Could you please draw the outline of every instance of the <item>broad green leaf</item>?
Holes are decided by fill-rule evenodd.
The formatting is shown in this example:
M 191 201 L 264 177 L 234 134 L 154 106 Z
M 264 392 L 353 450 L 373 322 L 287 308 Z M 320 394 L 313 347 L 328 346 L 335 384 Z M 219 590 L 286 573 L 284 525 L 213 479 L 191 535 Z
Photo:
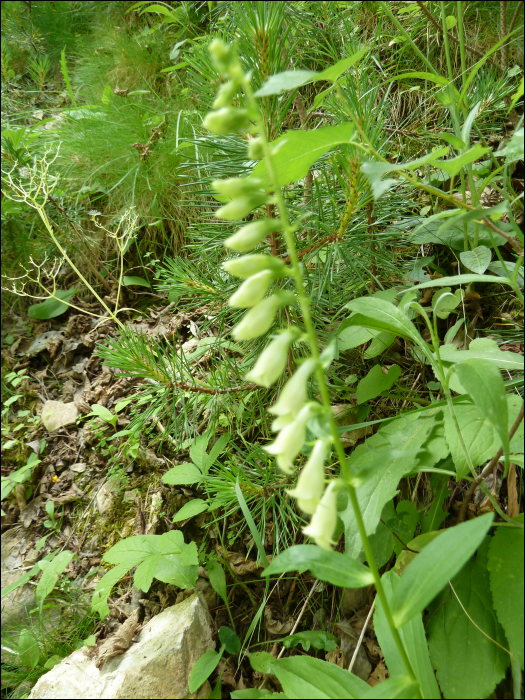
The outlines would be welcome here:
M 409 622 L 414 616 L 423 611 L 436 596 L 467 562 L 483 540 L 492 524 L 494 514 L 490 513 L 447 530 L 425 547 L 421 553 L 408 565 L 394 594 L 392 612 L 396 626 L 400 628 Z
M 524 370 L 524 357 L 514 352 L 500 350 L 498 344 L 493 340 L 489 338 L 476 338 L 471 342 L 468 350 L 458 350 L 455 346 L 450 343 L 440 348 L 440 355 L 443 362 L 453 364 L 463 362 L 469 360 L 481 359 L 489 361 L 496 367 L 500 369 L 515 370 Z
M 275 661 L 275 657 L 270 654 L 270 653 L 262 651 L 263 652 L 257 652 L 249 653 L 249 658 L 252 669 L 261 673 L 271 673 L 271 664 Z
M 238 655 L 241 648 L 241 643 L 239 638 L 234 631 L 227 627 L 224 626 L 219 629 L 219 638 L 221 643 L 229 654 Z
M 123 284 L 126 286 L 141 286 L 145 287 L 150 288 L 151 286 L 148 281 L 141 277 L 137 276 L 123 276 Z
M 321 81 L 335 82 L 340 76 L 345 71 L 364 56 L 368 52 L 368 48 L 365 47 L 352 56 L 344 59 L 343 59 L 321 72 L 300 70 L 281 72 L 270 77 L 255 94 L 256 97 L 260 97 L 279 94 L 285 91 L 292 90 L 307 83 Z
M 411 501 L 403 500 L 398 503 L 396 509 L 395 517 L 386 521 L 387 527 L 398 536 L 401 542 L 395 537 L 393 544 L 396 555 L 399 555 L 403 548 L 402 542 L 405 544 L 412 540 L 416 528 L 419 521 L 419 513 Z
M 336 649 L 338 645 L 338 639 L 333 634 L 322 631 L 303 631 L 287 637 L 283 640 L 283 645 L 286 649 L 296 647 L 299 643 L 305 651 L 309 651 L 310 647 L 319 650 L 332 651 Z
M 479 159 L 489 152 L 491 148 L 485 148 L 479 144 L 476 145 L 460 155 L 448 160 L 442 160 L 438 161 L 437 166 L 449 174 L 451 178 L 452 178 L 459 174 L 462 168 L 471 163 Z
M 37 640 L 27 628 L 23 628 L 20 633 L 17 650 L 22 664 L 31 668 L 35 668 L 38 663 L 40 655 L 39 645 Z
M 186 520 L 195 516 L 209 509 L 209 505 L 201 499 L 193 499 L 187 503 L 175 514 L 173 518 L 173 522 L 180 522 Z
M 227 433 L 220 436 L 211 449 L 209 453 L 206 457 L 205 463 L 206 473 L 212 465 L 223 452 L 231 437 L 231 433 Z
M 372 297 L 363 297 L 349 302 L 346 307 L 355 313 L 347 320 L 348 326 L 360 326 L 367 329 L 391 332 L 411 340 L 428 352 L 427 346 L 422 339 L 413 323 L 407 317 L 402 310 L 390 303 L 381 299 Z
M 491 251 L 485 246 L 481 245 L 470 251 L 462 251 L 460 254 L 460 260 L 467 268 L 478 274 L 482 274 L 488 267 L 491 261 L 492 255 Z
M 505 277 L 500 277 L 485 275 L 464 274 L 455 276 L 441 278 L 422 283 L 412 288 L 415 290 L 436 287 L 452 286 L 457 285 L 468 285 L 474 282 L 482 282 L 503 284 L 510 285 L 510 280 Z
M 223 567 L 219 562 L 214 559 L 209 559 L 206 566 L 209 576 L 210 583 L 217 594 L 221 597 L 224 602 L 227 602 L 227 592 L 226 579 Z
M 421 688 L 421 694 L 423 698 L 440 698 L 439 690 L 430 661 L 428 648 L 421 613 L 417 615 L 399 631 L 403 644 Z M 374 614 L 374 629 L 387 666 L 391 676 L 401 676 L 407 672 L 393 637 L 385 615 L 381 600 L 377 596 L 376 601 L 376 610 Z M 385 594 L 390 605 L 392 604 L 394 594 L 400 582 L 399 576 L 390 570 L 382 576 L 382 582 Z
M 443 161 L 436 160 L 449 152 L 449 147 L 444 147 L 415 160 L 403 163 L 394 164 L 375 161 L 368 161 L 362 164 L 361 170 L 368 178 L 374 195 L 374 199 L 378 199 L 397 181 L 392 179 L 381 180 L 382 176 L 388 173 L 398 171 L 407 170 L 411 171 L 427 163 L 437 165 Z
M 264 570 L 263 575 L 268 576 L 290 571 L 298 571 L 303 572 L 309 569 L 315 577 L 341 587 L 350 588 L 358 588 L 367 586 L 373 583 L 373 576 L 368 568 L 349 557 L 337 552 L 324 550 L 314 545 L 296 545 L 289 548 L 274 558 L 269 566 Z
M 367 477 L 355 492 L 360 506 L 367 534 L 371 535 L 376 530 L 385 504 L 396 495 L 399 481 L 416 467 L 419 461 L 418 456 L 436 422 L 434 414 L 414 419 L 399 418 L 381 429 L 350 455 L 349 464 L 352 473 L 359 475 L 362 471 Z M 345 525 L 345 534 L 346 552 L 350 557 L 357 558 L 362 550 L 361 536 L 350 503 L 339 514 Z
M 512 109 L 517 103 L 519 99 L 523 96 L 524 92 L 524 77 L 522 76 L 520 83 L 516 91 L 512 96 L 512 99 L 509 107 L 507 111 L 510 112 Z
M 390 367 L 387 374 L 384 374 L 380 365 L 375 365 L 359 383 L 356 390 L 356 396 L 358 404 L 365 402 L 380 395 L 381 393 L 389 390 L 401 375 L 401 368 L 396 365 Z
M 522 160 L 524 157 L 524 130 L 523 127 L 515 131 L 507 145 L 500 151 L 498 151 L 498 156 L 505 156 L 509 162 L 514 162 L 518 160 Z
M 380 333 L 376 331 L 371 331 L 366 328 L 355 326 L 349 326 L 346 319 L 341 325 L 337 333 L 338 350 L 341 352 L 357 347 L 367 342 Z
M 130 567 L 138 564 L 146 558 L 157 551 L 155 544 L 159 536 L 153 536 L 139 535 L 122 539 L 105 553 L 103 558 L 104 562 L 114 564 L 129 563 Z
M 114 414 L 110 410 L 103 406 L 98 404 L 91 405 L 91 409 L 94 414 L 102 419 L 107 422 L 111 421 L 114 417 Z
M 305 177 L 316 160 L 330 150 L 340 144 L 349 142 L 354 134 L 354 126 L 349 122 L 336 126 L 330 126 L 308 131 L 289 131 L 275 141 L 270 144 L 273 154 L 273 162 L 279 188 Z M 273 187 L 274 183 L 270 180 L 266 165 L 265 158 L 254 167 L 251 177 L 262 179 L 265 185 Z
M 161 556 L 160 552 L 159 553 L 151 554 L 137 566 L 134 576 L 134 583 L 137 589 L 148 592 L 156 573 Z
M 48 320 L 56 317 L 66 312 L 69 307 L 66 302 L 67 302 L 73 297 L 77 290 L 74 289 L 70 290 L 55 290 L 55 298 L 50 298 L 40 303 L 32 305 L 28 308 L 27 313 L 30 318 L 41 320 Z
M 499 527 L 491 541 L 488 554 L 488 568 L 490 572 L 490 586 L 497 616 L 505 632 L 511 651 L 518 660 L 523 670 L 524 661 L 523 621 L 524 617 L 524 528 Z M 523 525 L 524 518 L 522 514 L 513 519 Z
M 438 530 L 440 526 L 449 514 L 443 511 L 443 502 L 447 499 L 449 494 L 448 487 L 448 479 L 439 475 L 433 475 L 430 480 L 431 485 L 434 490 L 434 498 L 430 508 L 426 514 L 420 514 L 421 526 L 421 533 L 424 534 L 429 532 Z
M 410 242 L 414 244 L 435 243 L 445 245 L 459 251 L 464 251 L 464 235 L 462 219 L 459 217 L 465 217 L 463 213 L 447 212 L 448 216 L 444 225 L 441 214 L 423 219 L 416 219 L 412 221 L 419 224 L 409 236 Z M 507 242 L 505 238 L 491 231 L 483 225 L 478 225 L 479 244 L 489 248 L 496 246 L 503 246 Z M 471 239 L 475 233 L 475 225 L 473 221 L 467 221 L 467 233 Z M 475 219 L 481 219 L 484 215 L 481 209 L 474 212 L 466 212 Z M 505 233 L 511 233 L 507 229 L 507 224 L 499 222 L 498 226 Z M 392 233 L 398 233 L 395 228 Z M 411 225 L 410 220 L 407 225 Z
M 200 482 L 202 479 L 202 473 L 198 467 L 191 463 L 186 463 L 175 466 L 163 475 L 162 480 L 165 484 L 174 485 L 189 485 Z
M 277 677 L 283 688 L 286 698 L 362 698 L 371 688 L 361 679 L 336 665 L 308 656 L 296 656 L 275 660 L 271 665 L 272 671 Z
M 401 700 L 409 700 L 413 698 L 419 698 L 419 684 L 405 675 L 393 677 L 379 683 L 373 687 L 365 694 L 362 697 L 367 700 L 371 699 L 378 700 L 383 698 L 393 700 L 398 698 Z M 437 695 L 433 697 L 439 698 L 441 696 Z
M 462 437 L 468 451 L 474 467 L 479 466 L 494 456 L 500 445 L 500 440 L 487 416 L 475 404 L 463 402 L 455 405 L 454 410 L 460 429 Z M 445 437 L 450 448 L 457 473 L 458 480 L 469 474 L 469 469 L 456 428 L 448 407 L 445 407 L 444 413 Z M 521 397 L 513 395 L 507 395 L 508 431 L 517 417 L 521 403 Z
M 66 550 L 59 553 L 53 560 L 48 562 L 38 583 L 36 589 L 36 599 L 41 612 L 45 598 L 51 593 L 58 579 L 70 562 L 73 557 L 73 552 Z
M 109 608 L 107 604 L 107 599 L 112 589 L 121 578 L 132 568 L 133 564 L 124 563 L 116 566 L 103 576 L 98 583 L 93 595 L 91 607 L 94 612 L 98 612 L 102 621 L 109 613 Z
M 200 657 L 194 665 L 191 671 L 189 679 L 189 689 L 190 693 L 194 693 L 209 677 L 213 672 L 221 659 L 224 647 L 221 647 L 220 653 L 210 649 Z
M 364 360 L 372 359 L 386 351 L 396 340 L 396 336 L 394 333 L 382 332 L 374 332 L 377 334 L 363 354 Z
M 434 602 L 435 612 L 431 618 L 428 630 L 430 656 L 445 698 L 487 698 L 504 675 L 509 662 L 509 655 L 499 645 L 507 648 L 507 641 L 494 612 L 487 568 L 487 552 L 490 538 L 485 537 L 476 557 L 467 563 L 451 582 L 454 592 L 447 589 Z
M 211 433 L 207 431 L 194 440 L 190 447 L 190 456 L 194 464 L 204 473 L 206 473 L 206 466 L 208 458 L 207 452 L 206 452 L 209 441 L 211 437 Z
M 447 319 L 452 311 L 453 311 L 458 307 L 462 300 L 463 296 L 463 290 L 458 290 L 453 295 L 450 291 L 450 287 L 444 288 L 434 293 L 432 300 L 432 307 L 435 314 L 442 319 Z
M 499 261 L 495 261 L 489 265 L 489 269 L 497 275 L 504 277 L 511 277 L 515 274 L 516 263 L 507 261 L 505 261 L 505 266 Z M 524 271 L 522 265 L 517 274 L 516 279 L 519 285 L 523 287 L 525 279 Z
M 505 473 L 508 469 L 509 448 L 508 427 L 508 411 L 504 383 L 499 369 L 490 361 L 483 359 L 471 359 L 454 366 L 459 380 L 470 396 L 473 401 L 493 427 L 500 439 L 504 450 L 506 466 Z

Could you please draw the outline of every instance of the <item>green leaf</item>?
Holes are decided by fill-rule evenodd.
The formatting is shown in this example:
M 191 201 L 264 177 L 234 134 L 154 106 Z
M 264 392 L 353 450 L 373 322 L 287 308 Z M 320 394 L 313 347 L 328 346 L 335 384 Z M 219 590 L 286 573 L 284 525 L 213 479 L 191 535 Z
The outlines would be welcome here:
M 173 522 L 180 522 L 186 520 L 195 516 L 209 509 L 209 507 L 207 503 L 201 499 L 193 499 L 187 503 L 175 514 L 173 518 Z
M 356 390 L 357 403 L 360 404 L 372 399 L 389 390 L 401 375 L 401 368 L 396 365 L 390 367 L 387 374 L 384 374 L 380 365 L 375 365 L 359 383 Z
M 323 71 L 317 74 L 316 81 L 323 81 L 335 82 L 346 70 L 357 62 L 368 53 L 369 49 L 368 47 L 364 47 L 352 55 L 337 62 Z
M 109 422 L 114 419 L 114 414 L 104 406 L 98 404 L 91 405 L 92 414 L 93 413 L 104 421 Z
M 520 83 L 516 91 L 512 96 L 512 99 L 509 107 L 507 111 L 510 112 L 512 109 L 517 103 L 524 93 L 524 77 L 522 76 Z
M 198 467 L 191 463 L 186 463 L 175 466 L 162 476 L 162 480 L 165 484 L 172 485 L 189 485 L 200 482 L 202 479 L 202 473 Z
M 235 487 L 235 491 L 237 498 L 240 507 L 258 550 L 259 556 L 266 568 L 269 565 L 261 536 L 256 526 L 241 489 L 239 483 L 239 477 L 237 476 Z
M 467 402 L 455 404 L 454 410 L 463 440 L 468 451 L 474 467 L 481 465 L 494 456 L 500 444 L 500 440 L 487 416 L 474 404 Z M 457 431 L 448 407 L 445 407 L 444 414 L 445 436 L 450 449 L 457 473 L 458 481 L 470 472 Z M 507 395 L 508 427 L 509 431 L 518 413 L 521 400 L 520 396 Z
M 98 583 L 93 595 L 91 607 L 94 612 L 98 612 L 102 621 L 110 612 L 107 603 L 107 599 L 112 589 L 121 578 L 132 568 L 133 564 L 124 563 L 116 566 L 103 576 Z
M 382 332 L 375 332 L 376 334 L 372 341 L 363 354 L 363 358 L 367 360 L 372 359 L 386 351 L 396 340 L 396 336 L 394 333 Z
M 421 613 L 412 618 L 399 632 L 407 654 L 421 688 L 422 698 L 439 698 L 440 694 L 431 664 Z M 385 615 L 381 600 L 377 596 L 376 601 L 376 610 L 374 614 L 374 629 L 387 666 L 391 676 L 402 676 L 407 672 L 393 637 Z M 400 582 L 399 576 L 394 571 L 389 571 L 382 576 L 382 582 L 387 601 L 391 606 L 396 591 Z
M 454 311 L 461 302 L 463 297 L 463 290 L 457 290 L 455 294 L 450 293 L 450 287 L 444 288 L 434 293 L 432 300 L 432 307 L 435 314 L 442 319 L 447 319 L 452 311 Z
M 427 153 L 425 156 L 409 162 L 393 164 L 374 161 L 370 161 L 363 163 L 361 170 L 368 178 L 374 195 L 374 199 L 378 199 L 397 181 L 392 179 L 381 180 L 382 176 L 387 173 L 396 171 L 407 170 L 411 171 L 427 163 L 437 165 L 443 162 L 436 160 L 440 157 L 446 155 L 449 151 L 449 147 L 445 147 L 433 152 Z
M 262 651 L 263 652 L 259 652 L 249 653 L 249 658 L 252 669 L 260 673 L 264 673 L 268 674 L 271 673 L 271 664 L 275 661 L 275 657 L 270 654 L 270 653 Z
M 71 290 L 56 290 L 54 294 L 56 298 L 50 298 L 40 303 L 32 305 L 28 308 L 27 313 L 30 318 L 41 320 L 48 320 L 56 317 L 66 312 L 69 307 L 65 302 L 67 302 L 73 297 L 77 290 L 73 289 Z
M 318 659 L 306 656 L 297 656 L 275 660 L 271 665 L 272 671 L 277 677 L 283 688 L 286 698 L 362 698 L 370 689 L 366 683 L 353 674 L 337 666 Z
M 240 651 L 241 647 L 241 643 L 239 638 L 234 631 L 227 627 L 224 626 L 219 629 L 219 638 L 221 643 L 229 654 L 238 655 Z
M 308 131 L 289 131 L 275 141 L 270 144 L 273 154 L 273 163 L 278 186 L 283 187 L 305 177 L 316 160 L 333 148 L 340 144 L 349 142 L 354 134 L 354 126 L 349 122 L 336 126 L 330 126 Z M 266 186 L 274 187 L 274 183 L 270 180 L 265 159 L 263 159 L 254 168 L 250 177 L 260 178 Z
M 441 160 L 436 163 L 437 166 L 449 174 L 451 178 L 455 177 L 465 166 L 481 158 L 490 151 L 490 148 L 485 148 L 479 144 L 476 145 L 460 155 L 448 160 Z
M 439 475 L 433 475 L 430 480 L 431 486 L 433 486 L 434 496 L 431 506 L 427 513 L 420 515 L 421 525 L 421 533 L 423 534 L 437 530 L 449 514 L 443 511 L 443 504 L 449 495 L 448 488 L 448 479 Z
M 487 360 L 491 362 L 500 369 L 515 370 L 524 370 L 524 357 L 514 352 L 500 350 L 498 344 L 493 340 L 489 338 L 477 338 L 470 342 L 469 350 L 458 350 L 455 346 L 450 343 L 440 348 L 440 355 L 443 362 L 452 364 L 466 361 L 467 360 L 480 359 Z
M 310 570 L 315 577 L 341 587 L 350 588 L 358 588 L 367 586 L 373 583 L 373 576 L 368 568 L 349 557 L 337 552 L 324 550 L 314 545 L 294 545 L 272 559 L 271 563 L 263 572 L 264 577 L 290 571 L 302 571 Z
M 219 653 L 213 650 L 209 650 L 202 655 L 193 666 L 189 679 L 189 689 L 190 693 L 194 693 L 210 676 L 218 665 L 223 653 L 224 647 L 222 647 Z
M 518 160 L 522 160 L 524 157 L 524 130 L 523 127 L 515 131 L 507 145 L 500 151 L 498 151 L 498 156 L 505 156 L 509 162 L 514 162 Z
M 296 647 L 299 643 L 305 651 L 309 651 L 310 647 L 319 650 L 332 651 L 336 649 L 339 643 L 337 637 L 335 635 L 322 631 L 303 631 L 287 637 L 283 640 L 283 645 L 286 649 Z
M 28 629 L 23 628 L 20 633 L 18 644 L 18 653 L 22 664 L 31 668 L 35 668 L 38 663 L 40 655 L 39 645 L 37 640 Z
M 399 418 L 381 429 L 364 443 L 353 451 L 349 459 L 349 469 L 358 476 L 362 472 L 368 476 L 356 490 L 356 494 L 361 510 L 367 535 L 376 531 L 384 505 L 396 495 L 399 482 L 404 476 L 414 469 L 418 463 L 418 455 L 436 422 L 435 414 L 414 419 Z M 358 557 L 362 548 L 362 544 L 358 526 L 350 503 L 339 514 L 345 525 L 345 541 L 347 554 L 354 558 Z
M 205 458 L 205 471 L 206 473 L 225 449 L 231 437 L 231 433 L 227 433 L 220 436 L 211 449 L 209 453 Z
M 395 624 L 399 628 L 404 626 L 416 615 L 424 610 L 449 581 L 466 563 L 481 543 L 493 523 L 494 514 L 490 513 L 447 530 L 426 546 L 423 550 L 407 567 L 393 598 L 392 611 Z
M 461 606 L 453 592 L 447 589 L 434 601 L 435 613 L 431 619 L 428 631 L 431 658 L 442 690 L 446 698 L 488 698 L 498 682 L 502 679 L 509 664 L 509 655 L 497 645 L 507 646 L 504 634 L 494 612 L 487 568 L 487 552 L 490 539 L 485 537 L 476 557 L 466 564 L 451 582 L 453 588 L 465 610 Z
M 46 562 L 47 566 L 43 569 L 43 573 L 36 587 L 36 599 L 41 612 L 43 605 L 45 599 L 53 589 L 58 579 L 70 562 L 73 557 L 73 552 L 65 550 L 59 553 L 52 561 Z
M 488 568 L 490 572 L 490 585 L 495 608 L 498 619 L 504 630 L 509 643 L 511 652 L 518 659 L 522 669 L 524 668 L 524 651 L 523 630 L 524 608 L 524 528 L 499 527 L 490 543 L 488 555 Z M 522 513 L 513 520 L 523 525 L 524 517 Z
M 441 278 L 422 283 L 413 287 L 412 289 L 416 290 L 434 287 L 438 287 L 460 285 L 468 285 L 474 282 L 485 282 L 494 284 L 494 283 L 510 285 L 511 284 L 509 279 L 505 277 L 499 277 L 487 275 L 464 274 L 455 276 Z
M 123 276 L 123 282 L 124 286 L 141 286 L 145 287 L 150 288 L 151 286 L 148 281 L 141 277 L 137 276 Z
M 419 692 L 419 686 L 417 682 L 413 681 L 406 675 L 401 675 L 389 678 L 371 688 L 366 694 L 362 696 L 365 699 L 396 699 L 407 700 L 420 697 Z M 434 697 L 440 697 L 438 694 Z
M 419 513 L 411 501 L 404 500 L 399 502 L 396 508 L 396 514 L 395 518 L 386 521 L 386 526 L 400 538 L 401 542 L 395 538 L 393 544 L 396 555 L 399 555 L 403 548 L 402 541 L 405 545 L 412 539 L 419 520 Z
M 347 321 L 349 326 L 360 326 L 370 330 L 386 331 L 410 339 L 422 348 L 425 353 L 429 350 L 422 339 L 413 323 L 407 317 L 403 311 L 389 302 L 373 297 L 363 297 L 347 303 L 347 308 L 355 312 Z
M 471 359 L 454 366 L 459 380 L 477 406 L 491 424 L 501 440 L 505 456 L 505 474 L 508 470 L 509 458 L 508 413 L 504 383 L 499 369 L 490 361 L 482 359 Z
M 219 562 L 214 559 L 209 559 L 206 567 L 209 575 L 210 583 L 215 591 L 222 599 L 226 604 L 227 600 L 227 592 L 226 579 L 223 567 Z
M 481 245 L 472 250 L 460 252 L 460 260 L 467 268 L 478 274 L 482 274 L 488 267 L 491 261 L 492 255 L 491 251 L 485 246 Z
M 346 319 L 341 325 L 337 333 L 337 338 L 338 348 L 340 352 L 357 347 L 367 342 L 372 338 L 379 334 L 379 332 L 371 331 L 366 328 L 355 326 L 349 326 Z

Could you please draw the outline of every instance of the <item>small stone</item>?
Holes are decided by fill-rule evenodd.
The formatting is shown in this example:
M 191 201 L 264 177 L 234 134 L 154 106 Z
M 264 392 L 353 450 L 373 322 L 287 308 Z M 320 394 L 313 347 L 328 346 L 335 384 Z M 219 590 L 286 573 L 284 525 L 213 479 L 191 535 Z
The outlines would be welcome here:
M 66 403 L 49 400 L 44 403 L 41 415 L 42 420 L 45 427 L 50 433 L 68 425 L 75 424 L 79 414 L 76 406 L 74 402 Z
M 70 466 L 70 468 L 73 472 L 78 473 L 83 473 L 87 468 L 87 463 L 81 462 L 80 463 L 76 463 Z
M 115 487 L 108 482 L 106 482 L 99 490 L 96 496 L 96 502 L 99 513 L 103 515 L 109 511 L 112 505 L 113 501 L 115 497 L 116 491 Z

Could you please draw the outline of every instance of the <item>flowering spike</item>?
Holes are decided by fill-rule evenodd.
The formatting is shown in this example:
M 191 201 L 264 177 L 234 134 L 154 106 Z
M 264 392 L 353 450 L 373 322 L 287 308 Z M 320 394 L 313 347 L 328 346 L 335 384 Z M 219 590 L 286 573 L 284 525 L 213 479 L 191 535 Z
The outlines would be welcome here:
M 229 305 L 236 308 L 245 308 L 252 307 L 263 299 L 274 276 L 270 270 L 264 270 L 246 279 L 236 292 L 228 301 Z
M 315 444 L 311 455 L 301 473 L 295 488 L 287 491 L 287 493 L 297 499 L 299 507 L 304 513 L 313 514 L 316 510 L 324 489 L 325 472 L 324 471 L 324 463 L 328 452 L 329 442 L 324 440 L 318 440 Z
M 228 260 L 223 263 L 223 269 L 234 276 L 243 279 L 250 277 L 264 270 L 272 270 L 276 277 L 282 277 L 287 274 L 288 268 L 282 260 L 268 255 L 254 254 Z
M 211 132 L 221 135 L 226 135 L 230 133 L 247 130 L 250 126 L 249 116 L 247 110 L 228 106 L 213 112 L 209 112 L 203 121 L 203 126 Z
M 225 246 L 230 249 L 237 252 L 248 252 L 254 249 L 259 243 L 263 241 L 266 236 L 281 229 L 282 225 L 280 219 L 261 219 L 250 223 L 242 227 L 233 235 L 226 239 Z
M 290 414 L 297 415 L 305 403 L 307 398 L 307 381 L 309 377 L 316 368 L 317 362 L 311 358 L 302 363 L 290 379 L 286 383 L 281 392 L 277 403 L 269 409 L 270 413 L 280 416 Z
M 337 499 L 338 481 L 335 480 L 330 482 L 324 493 L 321 500 L 314 513 L 309 525 L 303 529 L 304 534 L 314 539 L 317 545 L 323 549 L 330 550 L 332 546 L 336 544 L 332 538 L 337 524 Z

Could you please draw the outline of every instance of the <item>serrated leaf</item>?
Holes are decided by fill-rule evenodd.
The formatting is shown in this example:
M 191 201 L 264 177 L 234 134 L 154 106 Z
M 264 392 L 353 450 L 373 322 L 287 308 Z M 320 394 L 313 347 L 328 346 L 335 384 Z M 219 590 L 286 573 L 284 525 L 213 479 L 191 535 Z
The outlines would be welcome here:
M 456 365 L 455 370 L 460 382 L 476 405 L 491 424 L 501 440 L 505 457 L 505 473 L 508 469 L 509 459 L 508 412 L 504 383 L 499 369 L 489 361 L 484 359 L 472 359 Z
M 491 261 L 492 255 L 491 251 L 485 246 L 481 245 L 472 250 L 460 252 L 460 260 L 467 268 L 478 274 L 482 274 L 488 267 Z
M 284 690 L 286 697 L 291 698 L 362 698 L 370 689 L 366 683 L 353 674 L 337 666 L 318 659 L 307 656 L 297 656 L 275 660 L 271 665 L 272 672 L 276 675 Z
M 421 697 L 426 698 L 440 698 L 439 690 L 430 661 L 429 653 L 421 614 L 413 617 L 411 621 L 399 631 L 405 649 L 421 689 Z M 376 610 L 374 614 L 374 630 L 391 676 L 398 677 L 407 672 L 393 637 L 385 615 L 381 600 L 377 596 L 376 601 Z M 382 576 L 382 582 L 387 601 L 391 604 L 396 590 L 400 582 L 399 576 L 392 570 Z
M 446 698 L 487 698 L 504 675 L 509 662 L 509 655 L 494 642 L 506 647 L 506 639 L 494 613 L 489 583 L 489 574 L 486 567 L 489 538 L 485 538 L 476 557 L 466 564 L 451 582 L 454 590 L 469 616 L 480 629 L 471 622 L 461 607 L 453 592 L 446 590 L 435 601 L 436 612 L 431 619 L 428 632 L 431 658 L 442 690 Z
M 310 570 L 315 577 L 341 587 L 352 588 L 358 588 L 367 586 L 373 583 L 373 576 L 368 568 L 351 558 L 337 552 L 324 550 L 314 545 L 294 545 L 272 559 L 272 563 L 263 572 L 263 577 L 290 571 L 302 571 Z
M 499 527 L 490 543 L 487 564 L 490 574 L 490 586 L 497 616 L 505 632 L 511 651 L 518 660 L 523 670 L 524 666 L 524 648 L 523 631 L 524 609 L 524 528 Z M 522 513 L 513 520 L 523 525 L 524 517 Z
M 193 499 L 184 505 L 173 517 L 173 522 L 180 522 L 186 520 L 195 516 L 209 509 L 209 505 L 201 499 Z
M 174 485 L 189 485 L 200 482 L 202 479 L 202 473 L 198 467 L 191 463 L 186 463 L 175 466 L 162 476 L 162 480 L 165 484 Z
M 414 616 L 423 611 L 436 596 L 467 562 L 483 540 L 493 522 L 494 514 L 490 513 L 447 530 L 427 545 L 408 566 L 394 595 L 392 606 L 392 614 L 396 625 L 399 629 L 409 622 Z
M 381 393 L 389 390 L 401 375 L 401 367 L 394 365 L 388 369 L 388 374 L 384 374 L 380 365 L 375 365 L 359 383 L 356 390 L 357 404 L 363 403 L 380 395 Z
M 371 535 L 376 530 L 385 504 L 396 495 L 399 482 L 404 476 L 415 468 L 419 462 L 418 455 L 436 422 L 435 414 L 411 420 L 400 418 L 382 428 L 361 446 L 354 450 L 349 459 L 349 468 L 358 475 L 364 471 L 368 476 L 355 492 L 360 506 L 367 534 Z M 339 514 L 345 525 L 345 535 L 346 553 L 357 559 L 362 548 L 362 544 L 352 507 L 349 503 Z
M 316 160 L 327 152 L 341 143 L 349 143 L 354 133 L 354 126 L 348 122 L 337 126 L 330 126 L 308 131 L 289 131 L 275 141 L 270 144 L 273 154 L 273 164 L 279 187 L 283 187 L 305 177 Z M 273 187 L 274 183 L 270 180 L 267 169 L 265 159 L 262 159 L 254 168 L 250 177 L 260 178 L 267 185 Z
M 32 305 L 28 308 L 27 313 L 30 318 L 41 320 L 48 320 L 56 317 L 66 312 L 69 307 L 66 302 L 67 302 L 73 297 L 77 290 L 74 289 L 70 290 L 55 290 L 55 298 L 50 298 L 40 303 Z

